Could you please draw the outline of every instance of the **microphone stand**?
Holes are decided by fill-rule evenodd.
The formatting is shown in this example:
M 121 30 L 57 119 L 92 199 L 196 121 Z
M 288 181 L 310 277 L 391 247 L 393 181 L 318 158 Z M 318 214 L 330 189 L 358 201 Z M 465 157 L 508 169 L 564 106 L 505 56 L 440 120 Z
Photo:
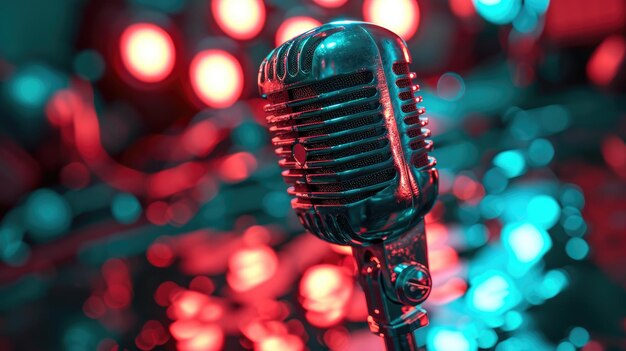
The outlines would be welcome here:
M 432 283 L 427 264 L 427 250 L 424 223 L 423 219 L 413 229 L 397 237 L 364 246 L 353 247 L 353 252 L 358 268 L 358 280 L 365 293 L 369 313 L 368 322 L 371 331 L 383 338 L 387 351 L 418 351 L 426 349 L 419 347 L 414 335 L 414 330 L 428 325 L 428 317 L 426 311 L 417 306 L 424 301 L 430 293 Z

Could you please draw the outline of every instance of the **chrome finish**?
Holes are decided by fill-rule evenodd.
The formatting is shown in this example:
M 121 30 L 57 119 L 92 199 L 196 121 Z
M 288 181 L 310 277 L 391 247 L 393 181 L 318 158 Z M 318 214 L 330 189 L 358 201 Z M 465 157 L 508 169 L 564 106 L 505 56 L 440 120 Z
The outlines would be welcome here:
M 433 147 L 423 108 L 416 105 L 423 100 L 416 93 L 420 87 L 412 82 L 416 75 L 409 71 L 410 55 L 405 42 L 391 31 L 369 23 L 348 21 L 330 23 L 311 30 L 285 43 L 271 52 L 260 66 L 258 82 L 261 95 L 270 101 L 265 110 L 284 179 L 290 186 L 287 192 L 293 196 L 292 206 L 304 227 L 326 241 L 352 246 L 359 270 L 359 281 L 366 293 L 372 331 L 384 336 L 389 350 L 417 350 L 411 331 L 428 323 L 426 313 L 416 306 L 427 298 L 431 284 L 428 265 L 423 217 L 432 207 L 437 196 L 438 176 L 434 158 L 428 155 Z

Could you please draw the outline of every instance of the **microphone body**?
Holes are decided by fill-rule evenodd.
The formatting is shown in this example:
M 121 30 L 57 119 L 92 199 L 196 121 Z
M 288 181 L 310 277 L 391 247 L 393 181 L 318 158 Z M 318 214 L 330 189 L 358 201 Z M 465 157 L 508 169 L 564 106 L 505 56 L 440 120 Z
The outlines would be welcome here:
M 428 323 L 425 311 L 416 306 L 426 299 L 431 289 L 423 217 L 432 207 L 437 196 L 438 174 L 435 168 L 435 159 L 428 155 L 433 148 L 423 108 L 416 106 L 422 99 L 414 94 L 420 89 L 412 83 L 416 75 L 409 71 L 410 55 L 405 42 L 391 31 L 369 23 L 346 21 L 326 24 L 303 34 L 274 49 L 261 64 L 258 81 L 260 94 L 270 102 L 265 108 L 270 131 L 284 179 L 290 186 L 288 191 L 293 197 L 291 204 L 299 220 L 308 231 L 329 242 L 352 246 L 359 270 L 358 279 L 366 294 L 368 305 L 370 330 L 384 337 L 388 350 L 418 350 L 412 331 Z

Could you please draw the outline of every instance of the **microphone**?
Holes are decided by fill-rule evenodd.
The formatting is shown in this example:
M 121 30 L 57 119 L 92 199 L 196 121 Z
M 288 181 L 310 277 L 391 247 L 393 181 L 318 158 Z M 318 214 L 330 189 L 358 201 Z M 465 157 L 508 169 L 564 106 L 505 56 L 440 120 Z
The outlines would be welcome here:
M 271 52 L 260 65 L 258 83 L 260 94 L 270 102 L 265 106 L 270 132 L 284 180 L 290 185 L 288 193 L 293 196 L 291 205 L 300 221 L 307 230 L 328 242 L 352 246 L 358 269 L 357 277 L 365 292 L 368 305 L 370 330 L 384 337 L 387 350 L 418 350 L 413 334 L 414 330 L 429 323 L 426 312 L 417 306 L 427 298 L 432 285 L 428 267 L 426 240 L 423 219 L 437 198 L 438 178 L 435 159 L 428 154 L 433 148 L 423 108 L 417 106 L 422 97 L 414 95 L 420 88 L 412 83 L 416 74 L 409 71 L 410 55 L 405 41 L 387 29 L 366 22 L 342 21 L 323 25 L 286 42 Z

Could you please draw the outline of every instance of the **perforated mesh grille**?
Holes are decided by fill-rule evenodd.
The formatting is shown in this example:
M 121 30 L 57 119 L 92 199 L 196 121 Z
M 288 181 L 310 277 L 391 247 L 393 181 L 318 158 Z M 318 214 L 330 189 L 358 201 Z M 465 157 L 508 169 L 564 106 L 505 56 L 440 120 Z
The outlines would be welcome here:
M 376 99 L 377 89 L 371 85 L 375 79 L 371 71 L 362 71 L 347 75 L 337 76 L 279 93 L 270 94 L 268 98 L 271 103 L 287 103 L 286 107 L 274 112 L 275 115 L 290 113 L 294 114 L 291 118 L 277 122 L 273 125 L 284 128 L 302 126 L 300 132 L 289 129 L 274 134 L 281 140 L 301 140 L 307 150 L 318 150 L 319 155 L 309 157 L 306 161 L 322 160 L 336 163 L 324 168 L 296 168 L 295 163 L 291 162 L 288 171 L 292 175 L 301 175 L 300 179 L 305 179 L 306 174 L 330 176 L 344 171 L 361 169 L 388 161 L 391 157 L 388 141 L 384 138 L 386 131 L 380 111 L 380 102 Z M 358 191 L 361 188 L 378 184 L 382 187 L 395 176 L 395 168 L 391 167 L 382 171 L 377 171 L 360 176 L 350 173 L 346 174 L 344 180 L 328 184 L 316 183 L 315 177 L 308 183 L 295 183 L 297 192 L 308 193 L 340 192 L 347 190 L 356 190 L 358 194 L 332 199 L 323 199 L 306 196 L 298 197 L 298 202 L 314 204 L 345 204 L 372 196 L 372 191 Z M 307 65 L 307 56 L 311 54 L 307 49 L 317 44 L 310 42 L 305 47 L 302 59 L 303 65 Z M 339 93 L 331 98 L 320 97 L 321 93 Z M 353 144 L 336 151 L 331 147 L 347 144 Z M 301 118 L 299 113 L 312 112 L 311 117 Z M 339 159 L 355 155 L 355 159 L 346 162 Z M 295 100 L 307 100 L 294 106 L 289 102 Z M 362 153 L 380 150 L 365 157 L 359 157 Z M 284 155 L 286 161 L 293 160 L 292 155 Z M 344 117 L 341 121 L 330 120 Z M 351 90 L 342 93 L 346 88 Z

